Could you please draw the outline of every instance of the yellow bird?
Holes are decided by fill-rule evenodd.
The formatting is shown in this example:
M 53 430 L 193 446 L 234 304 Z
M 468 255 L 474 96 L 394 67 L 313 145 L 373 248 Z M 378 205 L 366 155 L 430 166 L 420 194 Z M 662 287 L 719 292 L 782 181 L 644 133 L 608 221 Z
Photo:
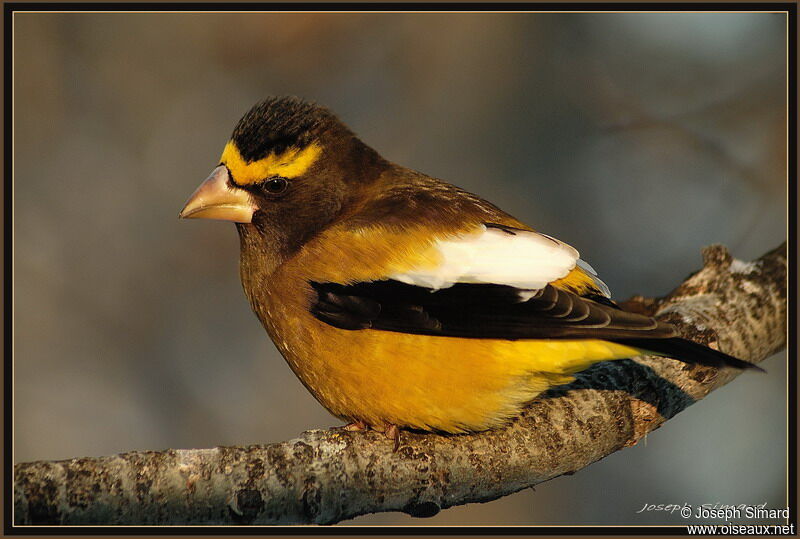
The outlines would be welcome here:
M 369 428 L 386 433 L 397 444 L 401 427 L 453 433 L 480 431 L 503 425 L 544 390 L 573 381 L 573 375 L 598 362 L 654 353 L 715 367 L 758 367 L 698 344 L 678 338 L 672 326 L 642 315 L 623 311 L 611 300 L 608 288 L 573 247 L 535 230 L 479 197 L 447 183 L 388 161 L 360 140 L 328 110 L 298 98 L 271 98 L 254 106 L 237 124 L 216 168 L 191 197 L 179 216 L 235 221 L 241 242 L 240 274 L 245 293 L 256 315 L 298 378 L 328 411 L 349 423 L 348 430 Z

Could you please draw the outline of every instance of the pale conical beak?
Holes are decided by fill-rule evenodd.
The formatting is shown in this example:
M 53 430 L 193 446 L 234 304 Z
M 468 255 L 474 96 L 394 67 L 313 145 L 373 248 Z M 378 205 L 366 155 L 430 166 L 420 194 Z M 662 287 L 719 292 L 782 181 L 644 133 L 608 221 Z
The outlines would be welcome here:
M 236 188 L 229 185 L 229 173 L 225 166 L 221 165 L 214 169 L 208 178 L 194 192 L 179 215 L 180 218 L 198 218 L 224 220 L 240 223 L 251 223 L 253 212 L 257 209 L 253 203 L 249 194 L 245 190 Z

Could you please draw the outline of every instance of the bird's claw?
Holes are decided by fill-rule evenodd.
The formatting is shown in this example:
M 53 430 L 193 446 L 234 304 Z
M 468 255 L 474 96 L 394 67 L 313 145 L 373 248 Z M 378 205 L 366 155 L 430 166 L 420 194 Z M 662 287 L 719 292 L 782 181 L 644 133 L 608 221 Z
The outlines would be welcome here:
M 363 421 L 357 420 L 340 427 L 336 427 L 349 432 L 358 432 L 370 429 L 375 430 L 382 433 L 385 437 L 394 442 L 393 452 L 397 452 L 400 445 L 400 430 L 398 426 L 393 424 L 389 424 L 383 429 L 368 425 Z
M 362 431 L 367 429 L 367 424 L 360 420 L 356 420 L 342 427 L 343 430 L 350 432 L 355 432 Z
M 384 435 L 389 439 L 394 441 L 393 453 L 397 452 L 399 448 L 400 444 L 400 430 L 396 425 L 392 424 L 384 431 Z

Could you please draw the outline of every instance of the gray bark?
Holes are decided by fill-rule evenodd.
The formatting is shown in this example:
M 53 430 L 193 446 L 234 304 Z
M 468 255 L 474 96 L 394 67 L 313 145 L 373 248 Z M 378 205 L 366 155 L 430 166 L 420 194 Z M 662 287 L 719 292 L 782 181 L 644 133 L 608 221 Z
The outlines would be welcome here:
M 373 512 L 401 511 L 417 516 L 429 516 L 446 507 L 495 499 L 582 468 L 637 441 L 671 417 L 740 374 L 737 370 L 692 366 L 663 358 L 642 357 L 631 360 L 600 363 L 579 375 L 576 382 L 547 393 L 531 403 L 521 417 L 506 428 L 479 434 L 451 436 L 403 432 L 400 450 L 393 454 L 391 442 L 378 434 L 329 430 L 307 431 L 295 440 L 259 446 L 136 452 L 109 457 L 26 463 L 15 465 L 14 512 L 15 525 L 36 524 L 256 524 L 331 523 Z M 632 298 L 625 307 L 651 313 L 678 326 L 683 336 L 756 363 L 784 348 L 786 339 L 786 244 L 748 264 L 732 259 L 724 247 L 714 246 L 704 249 L 704 267 L 662 299 Z

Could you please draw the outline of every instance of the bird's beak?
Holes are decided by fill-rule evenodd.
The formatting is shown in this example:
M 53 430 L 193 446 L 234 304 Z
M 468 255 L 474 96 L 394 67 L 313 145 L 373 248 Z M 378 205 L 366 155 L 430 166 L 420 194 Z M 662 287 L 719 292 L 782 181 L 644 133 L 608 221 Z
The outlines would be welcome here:
M 224 220 L 240 223 L 250 223 L 254 212 L 256 208 L 247 191 L 233 187 L 229 183 L 229 175 L 228 170 L 225 166 L 221 165 L 214 169 L 207 179 L 199 186 L 189 199 L 180 213 L 179 218 L 198 218 Z

